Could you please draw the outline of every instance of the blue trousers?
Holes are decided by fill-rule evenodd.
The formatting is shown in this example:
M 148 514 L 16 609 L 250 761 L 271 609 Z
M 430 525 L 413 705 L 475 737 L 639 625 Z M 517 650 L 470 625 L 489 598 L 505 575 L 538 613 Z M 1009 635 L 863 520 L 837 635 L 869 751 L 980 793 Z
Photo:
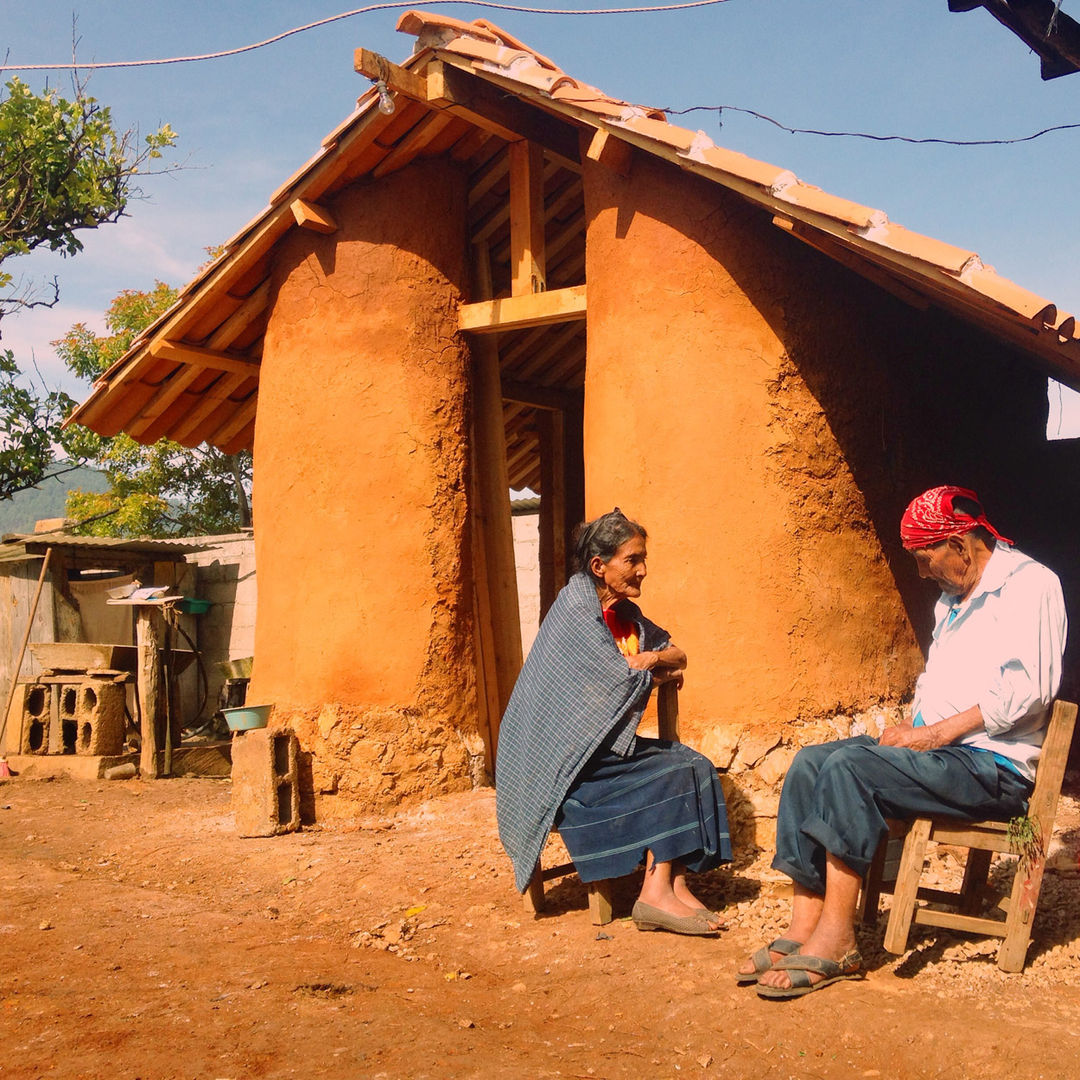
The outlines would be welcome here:
M 888 833 L 887 819 L 904 819 L 941 814 L 969 820 L 1006 820 L 1024 813 L 1032 785 L 1018 774 L 996 762 L 990 753 L 961 746 L 950 746 L 928 752 L 880 745 L 868 735 L 803 748 L 793 761 L 783 784 L 777 822 L 777 851 L 772 866 L 816 894 L 825 894 L 826 853 L 832 854 L 861 876 L 867 871 L 879 844 Z

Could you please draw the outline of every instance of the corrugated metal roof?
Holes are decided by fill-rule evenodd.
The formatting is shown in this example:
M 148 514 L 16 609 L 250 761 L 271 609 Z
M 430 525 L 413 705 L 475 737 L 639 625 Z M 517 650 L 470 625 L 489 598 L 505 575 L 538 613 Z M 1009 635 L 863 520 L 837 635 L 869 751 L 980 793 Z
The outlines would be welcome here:
M 44 554 L 50 548 L 64 548 L 86 552 L 99 551 L 116 555 L 129 554 L 146 555 L 161 559 L 179 558 L 188 553 L 214 546 L 213 541 L 221 538 L 204 538 L 177 540 L 149 538 L 123 538 L 73 535 L 64 532 L 25 534 L 6 534 L 0 541 L 0 561 L 18 561 Z
M 709 136 L 668 123 L 664 113 L 616 99 L 562 71 L 558 66 L 486 20 L 470 22 L 412 10 L 401 17 L 398 28 L 417 37 L 417 50 L 403 68 L 421 78 L 437 63 L 505 93 L 499 99 L 545 115 L 549 130 L 573 136 L 548 152 L 545 185 L 547 247 L 556 249 L 555 266 L 549 256 L 549 288 L 584 282 L 584 212 L 579 172 L 573 161 L 579 131 L 598 130 L 727 188 L 774 215 L 774 223 L 878 284 L 942 307 L 1018 347 L 1058 379 L 1080 390 L 1080 338 L 1073 316 L 993 271 L 977 254 L 903 228 L 881 211 L 824 192 L 783 169 L 715 145 Z M 317 201 L 361 177 L 386 175 L 420 156 L 450 155 L 470 169 L 470 235 L 490 247 L 493 262 L 508 261 L 506 140 L 478 128 L 456 107 L 398 89 L 394 114 L 379 113 L 374 88 L 361 97 L 355 111 L 324 139 L 317 153 L 273 193 L 269 206 L 227 242 L 221 255 L 184 288 L 177 301 L 100 380 L 72 418 L 107 436 L 122 430 L 147 444 L 165 435 L 189 447 L 206 441 L 229 453 L 252 445 L 263 334 L 269 313 L 271 256 L 277 242 L 297 224 L 296 200 Z M 500 358 L 504 377 L 520 385 L 580 392 L 584 377 L 584 322 L 501 335 Z M 528 402 L 507 399 L 505 412 L 511 485 L 538 489 L 535 413 Z

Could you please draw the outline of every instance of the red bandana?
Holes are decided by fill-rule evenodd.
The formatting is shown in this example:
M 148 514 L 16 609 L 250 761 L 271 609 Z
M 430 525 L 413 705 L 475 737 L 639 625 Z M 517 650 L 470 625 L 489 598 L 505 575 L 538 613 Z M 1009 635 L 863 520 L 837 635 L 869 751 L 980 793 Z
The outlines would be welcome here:
M 983 514 L 973 518 L 961 510 L 954 510 L 953 498 L 960 497 L 979 503 L 978 497 L 973 491 L 955 486 L 946 485 L 928 490 L 911 502 L 904 513 L 900 527 L 900 533 L 903 546 L 909 550 L 932 546 L 953 536 L 966 534 L 979 526 L 986 528 L 994 537 L 1008 544 L 1013 543 L 998 533 Z

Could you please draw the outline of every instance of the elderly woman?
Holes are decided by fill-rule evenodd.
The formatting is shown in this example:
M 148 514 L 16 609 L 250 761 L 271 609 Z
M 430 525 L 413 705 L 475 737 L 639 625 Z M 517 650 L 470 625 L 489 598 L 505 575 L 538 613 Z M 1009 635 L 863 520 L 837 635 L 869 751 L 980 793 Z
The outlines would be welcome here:
M 636 604 L 646 573 L 646 530 L 616 510 L 580 527 L 575 547 L 576 571 L 547 614 L 517 682 L 500 728 L 496 778 L 498 823 L 502 841 L 513 862 L 518 890 L 526 890 L 553 824 L 559 831 L 583 882 L 629 875 L 643 860 L 646 866 L 641 892 L 631 914 L 638 929 L 711 936 L 721 928 L 720 920 L 691 893 L 685 872 L 710 870 L 731 857 L 726 811 L 715 767 L 702 755 L 681 744 L 635 735 L 653 685 L 682 679 L 687 655 L 670 641 L 668 633 L 645 618 Z

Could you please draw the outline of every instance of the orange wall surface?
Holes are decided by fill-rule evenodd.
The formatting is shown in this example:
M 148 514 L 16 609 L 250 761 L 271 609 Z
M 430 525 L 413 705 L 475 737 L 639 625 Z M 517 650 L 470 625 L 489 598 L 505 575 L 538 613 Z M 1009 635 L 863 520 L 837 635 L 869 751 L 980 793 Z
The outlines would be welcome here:
M 471 623 L 471 586 L 465 552 L 466 401 L 468 354 L 457 332 L 457 301 L 465 271 L 464 182 L 458 171 L 444 162 L 407 167 L 387 180 L 346 189 L 328 207 L 341 228 L 330 237 L 295 229 L 277 254 L 279 289 L 266 335 L 255 440 L 254 512 L 259 589 L 254 674 L 248 699 L 275 702 L 316 756 L 316 791 L 347 791 L 370 802 L 391 800 L 406 792 L 468 786 L 468 756 L 476 750 L 476 708 Z
M 717 728 L 775 723 L 897 697 L 909 687 L 922 661 L 881 547 L 865 527 L 867 508 L 825 416 L 788 360 L 781 297 L 793 284 L 780 245 L 793 243 L 760 214 L 722 190 L 638 157 L 628 179 L 588 162 L 585 174 L 589 303 L 585 422 L 586 510 L 590 518 L 617 505 L 649 529 L 650 572 L 641 601 L 645 613 L 669 629 L 691 658 L 680 708 L 685 730 L 707 754 Z

